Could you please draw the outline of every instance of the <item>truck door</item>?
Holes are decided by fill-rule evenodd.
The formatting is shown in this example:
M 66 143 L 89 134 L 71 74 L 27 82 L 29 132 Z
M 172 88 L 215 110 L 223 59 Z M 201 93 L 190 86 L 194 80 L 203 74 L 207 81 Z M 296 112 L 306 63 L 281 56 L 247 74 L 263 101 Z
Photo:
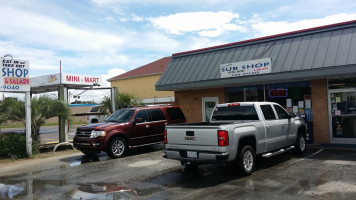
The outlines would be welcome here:
M 151 124 L 148 112 L 147 110 L 141 110 L 137 112 L 134 118 L 135 122 L 137 118 L 141 120 L 135 124 L 131 129 L 130 131 L 131 133 L 131 140 L 133 145 L 137 145 L 151 143 L 152 141 L 152 133 L 150 128 Z
M 160 108 L 156 108 L 158 109 L 152 109 L 148 110 L 150 114 L 151 118 L 151 121 L 149 129 L 150 129 L 151 133 L 152 141 L 150 142 L 160 142 L 164 141 L 164 134 L 165 126 L 167 123 L 167 121 L 162 112 Z
M 272 106 L 268 104 L 269 105 L 260 105 L 260 107 L 264 116 L 265 120 L 266 139 L 267 141 L 267 150 L 271 150 L 274 149 L 281 147 L 285 142 L 285 137 L 283 131 L 283 127 L 281 123 L 277 118 L 274 111 L 273 110 Z
M 283 136 L 284 134 L 285 140 L 285 145 L 290 144 L 292 144 L 296 136 L 296 132 L 297 131 L 293 130 L 294 118 L 290 118 L 289 115 L 281 106 L 277 105 L 273 105 L 274 108 L 277 114 L 279 120 L 282 126 Z

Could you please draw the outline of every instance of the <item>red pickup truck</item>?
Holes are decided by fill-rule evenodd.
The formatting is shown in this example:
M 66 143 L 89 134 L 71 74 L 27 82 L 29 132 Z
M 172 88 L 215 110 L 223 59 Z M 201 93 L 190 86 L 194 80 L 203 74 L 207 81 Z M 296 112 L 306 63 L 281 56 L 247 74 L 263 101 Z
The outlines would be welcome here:
M 158 143 L 162 143 L 164 140 L 164 135 L 165 125 L 169 124 L 184 123 L 186 122 L 185 116 L 179 107 L 175 106 L 156 106 L 152 106 L 129 108 L 121 109 L 116 111 L 107 118 L 104 123 L 95 124 L 78 127 L 73 142 L 74 146 L 85 154 L 94 154 L 99 153 L 102 151 L 107 152 L 108 155 L 114 158 L 118 158 L 124 155 L 127 151 L 130 148 Z

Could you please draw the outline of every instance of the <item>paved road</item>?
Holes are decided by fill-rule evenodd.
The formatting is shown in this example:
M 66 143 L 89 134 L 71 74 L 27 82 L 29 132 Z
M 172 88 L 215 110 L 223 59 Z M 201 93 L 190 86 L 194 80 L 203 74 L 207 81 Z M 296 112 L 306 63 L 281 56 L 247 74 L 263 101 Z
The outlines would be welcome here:
M 41 144 L 56 142 L 58 142 L 59 138 L 58 126 L 42 126 L 40 130 L 40 134 Z M 25 132 L 25 129 L 23 128 L 5 128 L 1 129 L 1 132 L 6 133 L 13 132 L 17 133 L 21 133 Z M 76 128 L 82 125 L 72 125 L 69 127 L 68 134 L 68 139 L 71 140 L 72 140 L 75 134 Z
M 16 167 L 12 166 L 4 167 L 0 170 L 0 196 L 6 199 L 10 196 L 21 199 L 143 199 L 263 199 L 356 199 L 356 150 L 351 151 L 315 149 L 307 150 L 306 155 L 302 157 L 296 157 L 291 153 L 279 155 L 268 159 L 260 158 L 257 163 L 257 169 L 251 176 L 241 177 L 231 165 L 209 165 L 199 166 L 196 170 L 183 172 L 179 162 L 162 158 L 162 145 L 153 147 L 139 148 L 132 151 L 126 157 L 118 159 L 109 159 L 105 153 L 92 157 L 84 156 L 78 153 L 69 154 L 58 158 L 49 158 L 22 164 Z

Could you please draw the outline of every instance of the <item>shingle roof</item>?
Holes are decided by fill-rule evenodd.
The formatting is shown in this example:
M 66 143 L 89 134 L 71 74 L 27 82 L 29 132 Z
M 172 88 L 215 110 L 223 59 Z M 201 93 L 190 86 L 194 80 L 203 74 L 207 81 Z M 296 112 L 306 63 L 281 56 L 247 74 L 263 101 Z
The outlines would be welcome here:
M 120 75 L 108 79 L 109 82 L 115 80 L 130 78 L 135 77 L 151 75 L 156 74 L 160 74 L 164 71 L 171 60 L 171 56 L 167 57 L 165 57 L 150 63 L 137 68 Z
M 298 31 L 239 42 L 213 47 L 174 54 L 169 65 L 156 84 L 156 90 L 182 90 L 199 88 L 220 87 L 227 87 L 248 84 L 257 84 L 277 82 L 297 80 L 309 80 L 313 78 L 317 78 L 334 77 L 340 75 L 346 75 L 356 74 L 356 20 L 347 22 Z M 265 74 L 226 78 L 221 77 L 220 67 L 222 64 L 253 60 L 264 58 L 271 58 L 272 62 L 272 69 L 271 73 Z

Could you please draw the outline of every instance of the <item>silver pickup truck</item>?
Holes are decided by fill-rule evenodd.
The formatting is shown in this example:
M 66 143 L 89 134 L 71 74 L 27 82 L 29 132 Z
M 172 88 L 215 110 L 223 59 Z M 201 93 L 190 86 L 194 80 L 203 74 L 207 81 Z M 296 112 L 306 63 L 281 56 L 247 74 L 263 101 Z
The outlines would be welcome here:
M 266 102 L 243 102 L 239 103 L 234 103 L 220 104 L 215 107 L 209 122 L 191 123 L 170 125 L 166 126 L 165 135 L 165 142 L 164 157 L 168 159 L 174 159 L 180 161 L 184 169 L 195 168 L 200 164 L 233 162 L 243 175 L 250 175 L 254 169 L 256 161 L 256 155 L 262 155 L 262 157 L 269 157 L 294 149 L 295 153 L 300 155 L 304 153 L 305 149 L 306 125 L 302 118 L 296 117 L 294 113 L 290 114 L 282 107 L 276 103 Z

